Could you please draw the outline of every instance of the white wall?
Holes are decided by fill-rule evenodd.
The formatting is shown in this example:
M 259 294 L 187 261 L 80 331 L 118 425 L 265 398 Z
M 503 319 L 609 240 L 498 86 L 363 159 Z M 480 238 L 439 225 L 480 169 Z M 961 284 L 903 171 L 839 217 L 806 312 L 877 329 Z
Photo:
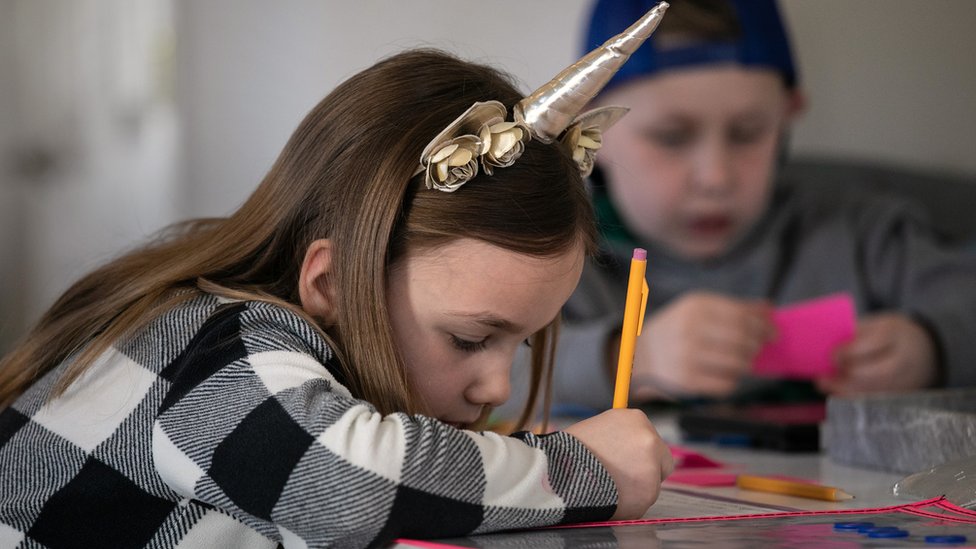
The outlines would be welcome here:
M 186 122 L 184 149 L 188 212 L 194 215 L 224 214 L 237 206 L 258 183 L 303 115 L 338 83 L 385 56 L 410 47 L 435 46 L 499 66 L 523 81 L 525 89 L 545 82 L 574 59 L 586 0 L 490 0 L 486 2 L 442 0 L 359 0 L 355 1 L 287 0 L 273 3 L 262 0 L 178 0 L 179 66 L 179 99 Z
M 387 54 L 412 46 L 433 45 L 500 66 L 517 76 L 527 90 L 547 79 L 575 58 L 589 0 L 412 0 L 408 2 L 389 0 L 289 0 L 272 3 L 261 0 L 177 0 L 180 49 L 180 100 L 186 119 L 185 164 L 187 213 L 197 215 L 227 213 L 255 187 L 304 113 L 338 82 Z M 783 0 L 811 107 L 795 131 L 794 148 L 796 152 L 848 156 L 976 174 L 976 66 L 971 57 L 976 48 L 976 0 Z
M 22 328 L 20 320 L 23 314 L 23 302 L 21 298 L 23 273 L 21 268 L 23 253 L 23 220 L 20 214 L 21 192 L 19 181 L 15 181 L 15 174 L 26 168 L 9 153 L 0 157 L 0 321 L 0 352 L 7 348 Z M 12 99 L 15 87 L 11 78 L 0 77 L 0 152 L 14 151 L 18 140 L 14 130 L 16 106 Z M 16 61 L 14 55 L 14 22 L 9 15 L 10 7 L 0 8 L 0 75 L 12 75 Z
M 176 219 L 174 186 L 177 130 L 172 97 L 165 97 L 166 47 L 173 35 L 168 0 L 3 0 L 0 4 L 0 82 L 0 217 L 0 337 L 0 353 L 5 343 L 17 337 L 77 278 Z
M 976 174 L 976 0 L 785 0 L 784 13 L 793 30 L 803 83 L 811 100 L 811 109 L 797 127 L 793 144 L 798 152 L 871 158 L 916 166 Z

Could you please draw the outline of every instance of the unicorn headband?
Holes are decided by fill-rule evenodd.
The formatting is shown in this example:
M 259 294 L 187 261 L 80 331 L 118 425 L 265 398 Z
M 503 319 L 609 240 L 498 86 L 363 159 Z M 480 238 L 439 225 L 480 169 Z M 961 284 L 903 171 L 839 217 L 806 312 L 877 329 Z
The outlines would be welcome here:
M 602 132 L 618 121 L 630 109 L 616 106 L 606 106 L 579 114 L 583 107 L 598 94 L 630 56 L 655 30 L 669 4 L 661 2 L 623 32 L 607 41 L 561 72 L 549 82 L 517 103 L 513 109 L 513 121 L 508 121 L 507 108 L 499 101 L 476 102 L 435 137 L 423 150 L 419 169 L 415 174 L 425 173 L 426 188 L 452 193 L 477 175 L 480 167 L 490 176 L 495 168 L 509 167 L 521 156 L 526 142 L 533 138 L 547 144 L 557 140 L 569 149 L 582 174 L 586 176 L 592 172 L 595 156 L 602 143 Z

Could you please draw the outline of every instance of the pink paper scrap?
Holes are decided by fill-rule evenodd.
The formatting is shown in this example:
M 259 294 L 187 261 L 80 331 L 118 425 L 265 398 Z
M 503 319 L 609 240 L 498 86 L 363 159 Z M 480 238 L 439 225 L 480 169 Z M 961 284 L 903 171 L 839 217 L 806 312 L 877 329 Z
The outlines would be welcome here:
M 723 467 L 722 463 L 713 460 L 697 452 L 680 446 L 672 445 L 670 449 L 675 465 L 675 469 L 692 468 L 710 468 Z
M 773 312 L 773 319 L 777 332 L 777 337 L 762 348 L 754 363 L 754 373 L 759 376 L 797 379 L 811 379 L 832 374 L 834 370 L 833 354 L 838 347 L 854 338 L 856 323 L 856 314 L 852 297 L 845 293 L 838 293 L 780 308 Z
M 405 538 L 394 539 L 394 543 L 414 547 L 418 549 L 467 549 L 467 546 L 460 546 L 458 545 L 441 543 L 433 541 L 420 540 Z
M 738 473 L 731 472 L 719 472 L 696 470 L 676 470 L 666 478 L 666 482 L 695 486 L 707 487 L 718 486 L 735 486 Z

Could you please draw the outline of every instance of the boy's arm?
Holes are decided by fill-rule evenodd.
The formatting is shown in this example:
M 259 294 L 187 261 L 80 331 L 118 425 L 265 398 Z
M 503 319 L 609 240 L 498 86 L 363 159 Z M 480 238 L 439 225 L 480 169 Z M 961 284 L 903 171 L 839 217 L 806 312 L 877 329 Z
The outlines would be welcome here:
M 972 367 L 976 360 L 976 312 L 976 254 L 965 249 L 944 244 L 932 230 L 929 222 L 922 214 L 910 207 L 891 204 L 886 215 L 865 231 L 864 244 L 863 271 L 867 274 L 869 287 L 879 301 L 889 304 L 886 309 L 899 311 L 912 318 L 931 335 L 939 356 L 939 368 L 945 384 L 951 386 L 976 385 L 976 371 Z

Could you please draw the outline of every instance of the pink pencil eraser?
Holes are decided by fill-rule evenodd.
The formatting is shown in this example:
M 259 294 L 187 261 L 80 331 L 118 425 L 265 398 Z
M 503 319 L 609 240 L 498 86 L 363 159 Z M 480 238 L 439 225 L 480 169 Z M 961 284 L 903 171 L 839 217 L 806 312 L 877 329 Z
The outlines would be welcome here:
M 633 259 L 638 260 L 646 260 L 647 254 L 646 250 L 642 248 L 635 248 L 633 252 Z

